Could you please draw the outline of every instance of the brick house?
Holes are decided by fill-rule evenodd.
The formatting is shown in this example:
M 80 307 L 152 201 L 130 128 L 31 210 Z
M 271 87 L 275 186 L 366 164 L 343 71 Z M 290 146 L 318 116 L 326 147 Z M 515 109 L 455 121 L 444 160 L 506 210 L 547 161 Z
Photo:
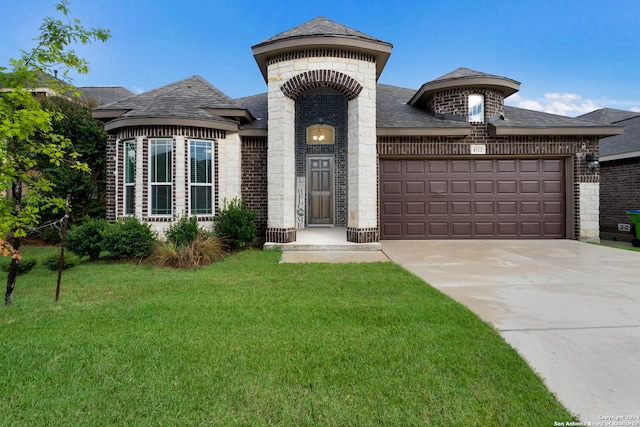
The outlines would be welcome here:
M 600 140 L 599 172 L 600 176 L 600 233 L 602 238 L 613 240 L 630 241 L 634 235 L 630 233 L 631 223 L 626 211 L 632 209 L 640 209 L 640 113 L 614 109 L 604 108 L 578 117 L 606 124 L 611 124 L 623 127 L 624 134 L 604 138 Z
M 597 240 L 599 235 L 598 215 L 599 175 L 584 162 L 586 153 L 598 154 L 598 139 L 622 132 L 615 126 L 504 106 L 504 99 L 519 90 L 520 83 L 511 79 L 461 68 L 412 90 L 377 83 L 391 53 L 393 45 L 324 18 L 317 18 L 272 37 L 252 47 L 254 57 L 268 89 L 266 93 L 233 100 L 198 75 L 94 110 L 94 116 L 104 121 L 108 136 L 108 219 L 135 215 L 161 230 L 182 214 L 197 215 L 206 227 L 225 198 L 243 197 L 258 214 L 258 226 L 267 242 L 282 243 L 295 242 L 297 230 L 312 227 L 338 227 L 346 229 L 346 240 L 355 243 L 370 243 L 385 239 L 515 238 L 557 238 Z

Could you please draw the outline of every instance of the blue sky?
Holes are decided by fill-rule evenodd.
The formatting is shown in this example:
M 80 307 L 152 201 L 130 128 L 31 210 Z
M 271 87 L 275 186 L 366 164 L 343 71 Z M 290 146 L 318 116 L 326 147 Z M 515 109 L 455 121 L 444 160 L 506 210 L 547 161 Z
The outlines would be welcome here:
M 251 53 L 251 46 L 320 15 L 393 44 L 392 54 L 378 82 L 417 90 L 422 84 L 460 67 L 464 67 L 521 81 L 521 90 L 506 101 L 509 105 L 573 116 L 604 107 L 640 111 L 640 3 L 636 0 L 549 0 L 523 1 L 491 0 L 397 1 L 379 0 L 356 1 L 342 0 L 306 1 L 128 0 L 71 0 L 71 14 L 88 27 L 101 27 L 111 29 L 112 39 L 106 43 L 79 47 L 75 50 L 90 62 L 91 74 L 75 76 L 73 83 L 79 86 L 123 86 L 136 93 L 152 89 L 198 74 L 234 99 L 265 92 L 266 85 Z M 32 48 L 43 17 L 57 15 L 54 8 L 55 0 L 19 0 L 3 4 L 0 37 L 0 65 L 6 65 L 10 57 L 19 57 L 21 49 Z

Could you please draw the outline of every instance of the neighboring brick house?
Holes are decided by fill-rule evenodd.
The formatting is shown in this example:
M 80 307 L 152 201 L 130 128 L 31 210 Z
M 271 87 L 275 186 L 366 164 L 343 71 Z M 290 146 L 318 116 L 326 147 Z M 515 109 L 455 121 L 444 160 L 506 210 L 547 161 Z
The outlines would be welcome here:
M 324 18 L 317 18 L 252 46 L 253 54 L 267 86 L 267 93 L 232 100 L 198 75 L 94 110 L 94 116 L 104 120 L 108 136 L 108 219 L 135 215 L 161 230 L 182 214 L 197 215 L 207 227 L 224 199 L 242 197 L 259 213 L 258 224 L 267 242 L 282 243 L 295 242 L 297 230 L 309 227 L 329 226 L 346 228 L 347 241 L 364 244 L 384 239 L 503 238 L 558 238 L 598 240 L 598 172 L 590 169 L 584 159 L 587 153 L 597 154 L 599 138 L 621 133 L 620 127 L 504 106 L 504 99 L 519 90 L 519 83 L 511 79 L 461 68 L 428 83 L 417 90 L 377 84 L 393 45 Z
M 626 210 L 640 209 L 640 113 L 613 109 L 605 108 L 580 116 L 580 118 L 602 123 L 618 125 L 624 128 L 623 134 L 601 139 L 600 144 L 599 170 L 600 176 L 600 233 L 602 238 L 613 240 L 630 241 L 635 236 L 630 232 L 631 225 L 630 217 L 626 214 Z

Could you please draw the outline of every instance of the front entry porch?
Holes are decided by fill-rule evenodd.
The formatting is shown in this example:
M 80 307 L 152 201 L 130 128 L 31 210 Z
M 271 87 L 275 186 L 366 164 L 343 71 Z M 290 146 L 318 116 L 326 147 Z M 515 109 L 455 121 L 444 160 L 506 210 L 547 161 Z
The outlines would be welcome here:
M 347 241 L 347 227 L 309 227 L 296 230 L 296 241 L 288 243 L 279 243 L 269 242 L 265 243 L 263 249 L 268 250 L 297 251 L 381 251 L 382 247 L 381 242 L 363 243 L 355 243 Z

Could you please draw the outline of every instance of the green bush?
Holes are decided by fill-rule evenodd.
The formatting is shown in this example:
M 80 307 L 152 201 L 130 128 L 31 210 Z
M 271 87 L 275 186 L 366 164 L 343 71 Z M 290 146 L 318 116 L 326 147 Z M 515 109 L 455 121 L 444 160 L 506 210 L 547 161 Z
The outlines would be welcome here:
M 186 216 L 181 216 L 178 221 L 172 224 L 164 233 L 167 241 L 177 246 L 186 246 L 193 242 L 198 235 L 202 233 L 198 226 L 197 216 L 189 218 Z
M 53 271 L 57 271 L 59 267 L 60 258 L 60 254 L 53 254 L 45 259 L 44 264 L 48 269 Z M 80 259 L 76 257 L 69 254 L 65 254 L 63 264 L 63 269 L 72 268 L 80 263 Z
M 37 259 L 27 259 L 23 258 L 19 260 L 18 274 L 22 274 L 30 272 L 34 268 L 37 263 Z M 4 272 L 8 272 L 10 267 L 11 258 L 3 261 L 1 267 Z
M 149 257 L 153 251 L 154 246 L 156 242 L 156 234 L 151 230 L 150 225 L 140 222 L 136 217 L 130 217 L 118 221 L 105 228 L 103 232 L 103 249 L 109 252 L 113 256 L 125 258 L 142 259 Z
M 67 236 L 66 241 L 66 248 L 79 257 L 88 256 L 92 259 L 98 259 L 103 248 L 102 247 L 103 238 L 102 234 L 109 224 L 105 219 L 90 219 L 79 225 L 72 227 Z
M 229 247 L 234 248 L 240 248 L 254 241 L 257 236 L 257 230 L 254 222 L 257 214 L 249 209 L 246 201 L 235 198 L 227 204 L 226 198 L 223 202 L 223 207 L 214 218 L 214 228 L 215 234 L 226 242 Z

